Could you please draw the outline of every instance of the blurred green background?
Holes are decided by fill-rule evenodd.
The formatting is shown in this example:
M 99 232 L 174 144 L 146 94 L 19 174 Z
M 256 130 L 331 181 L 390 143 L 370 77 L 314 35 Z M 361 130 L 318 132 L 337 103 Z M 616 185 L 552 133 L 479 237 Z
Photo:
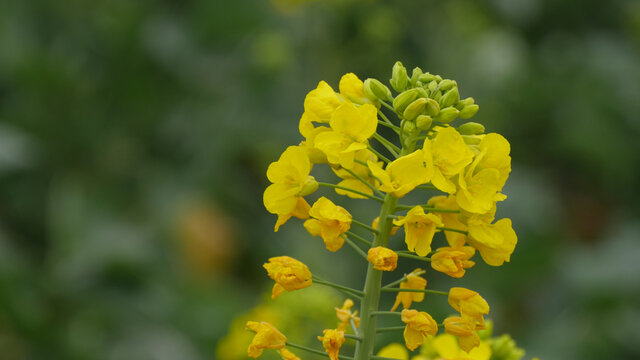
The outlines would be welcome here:
M 499 217 L 511 217 L 520 240 L 510 263 L 498 269 L 479 264 L 460 282 L 429 272 L 430 287 L 443 289 L 455 283 L 477 290 L 491 303 L 496 333 L 509 332 L 528 355 L 549 359 L 640 359 L 640 137 L 640 2 L 631 0 L 459 0 L 437 1 L 258 0 L 136 1 L 124 0 L 0 1 L 0 358 L 5 359 L 233 359 L 246 353 L 226 336 L 236 316 L 266 312 L 260 306 L 272 284 L 260 266 L 269 256 L 292 255 L 309 264 L 315 274 L 358 287 L 366 267 L 348 248 L 331 255 L 294 220 L 275 234 L 271 231 L 276 218 L 261 206 L 267 167 L 289 145 L 300 142 L 297 126 L 305 94 L 325 79 L 335 88 L 346 71 L 387 81 L 394 61 L 457 80 L 463 97 L 473 96 L 481 109 L 474 119 L 511 140 L 513 171 L 504 192 L 510 197 L 499 206 Z M 312 338 L 331 317 L 344 298 L 332 292 L 308 289 L 279 299 L 287 311 L 309 316 L 288 334 Z M 436 319 L 449 311 L 443 299 L 427 298 L 421 306 L 432 310 Z M 346 202 L 353 213 L 371 217 L 376 212 L 366 202 Z M 307 303 L 313 310 L 292 309 Z M 402 267 L 409 272 L 417 263 Z

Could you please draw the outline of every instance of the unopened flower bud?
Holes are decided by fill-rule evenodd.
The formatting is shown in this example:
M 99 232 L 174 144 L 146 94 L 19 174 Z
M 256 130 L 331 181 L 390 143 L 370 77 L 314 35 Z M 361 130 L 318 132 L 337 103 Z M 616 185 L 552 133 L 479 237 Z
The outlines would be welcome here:
M 424 83 L 428 83 L 436 79 L 436 77 L 428 72 L 427 73 L 421 74 L 418 79 L 420 81 Z
M 426 98 L 419 98 L 410 104 L 406 108 L 403 113 L 403 118 L 407 120 L 413 120 L 420 114 L 425 110 L 428 99 Z
M 474 98 L 473 97 L 469 97 L 459 101 L 456 105 L 456 109 L 457 108 L 460 110 L 462 110 L 465 106 L 474 104 L 475 102 Z
M 453 87 L 445 93 L 444 94 L 439 100 L 439 104 L 441 108 L 443 108 L 455 105 L 459 100 L 459 93 L 457 87 Z
M 394 99 L 393 104 L 394 108 L 398 114 L 402 114 L 407 106 L 415 100 L 418 94 L 418 89 L 411 89 L 406 91 L 405 91 L 400 94 Z
M 365 94 L 370 100 L 375 101 L 379 100 L 388 101 L 392 100 L 392 94 L 388 87 L 378 80 L 373 78 L 369 78 L 364 81 L 364 90 Z
M 432 121 L 432 120 L 431 116 L 427 115 L 420 115 L 416 118 L 415 122 L 418 129 L 423 130 L 427 130 L 431 127 Z
M 437 81 L 436 80 L 432 80 L 428 85 L 427 88 L 429 89 L 430 93 L 435 93 L 437 91 L 438 85 Z
M 513 340 L 509 335 L 505 334 L 491 341 L 492 358 L 494 355 L 496 358 L 508 360 L 516 359 L 520 359 L 524 355 L 524 351 L 516 346 L 515 342 Z
M 421 97 L 428 98 L 429 96 L 429 95 L 426 89 L 422 87 L 417 87 L 416 90 L 418 91 L 418 95 L 419 99 Z
M 440 107 L 438 101 L 437 101 L 433 99 L 428 99 L 427 105 L 426 108 L 426 113 L 432 117 L 437 115 L 440 111 Z
M 404 123 L 403 128 L 405 132 L 410 134 L 416 131 L 416 126 L 415 122 L 409 121 L 404 121 Z
M 392 77 L 390 81 L 391 86 L 398 92 L 404 91 L 407 85 L 409 80 L 406 69 L 399 60 L 394 65 L 392 69 Z
M 308 176 L 300 192 L 299 196 L 304 196 L 309 195 L 313 193 L 318 189 L 319 185 L 318 183 L 313 176 Z
M 473 122 L 469 122 L 459 126 L 457 129 L 460 134 L 465 135 L 474 135 L 483 134 L 485 130 L 485 127 L 481 124 Z
M 418 67 L 417 67 L 413 69 L 411 78 L 410 79 L 412 86 L 415 86 L 417 82 L 418 80 L 419 82 L 419 76 L 422 75 L 422 70 Z
M 435 75 L 435 79 L 438 83 L 439 82 L 443 80 L 441 76 L 439 75 Z
M 475 115 L 478 111 L 480 107 L 476 104 L 472 104 L 470 105 L 466 105 L 460 112 L 459 117 L 462 119 L 468 119 Z
M 448 123 L 452 121 L 458 116 L 459 112 L 460 111 L 453 107 L 449 107 L 445 108 L 442 108 L 439 113 L 436 117 L 435 120 L 442 123 Z
M 438 85 L 439 85 L 439 89 L 443 91 L 446 91 L 452 88 L 457 85 L 456 81 L 448 79 L 443 79 L 445 80 L 440 81 Z
M 474 135 L 462 135 L 462 137 L 464 141 L 467 145 L 476 145 L 480 144 L 481 140 L 482 140 L 480 136 Z

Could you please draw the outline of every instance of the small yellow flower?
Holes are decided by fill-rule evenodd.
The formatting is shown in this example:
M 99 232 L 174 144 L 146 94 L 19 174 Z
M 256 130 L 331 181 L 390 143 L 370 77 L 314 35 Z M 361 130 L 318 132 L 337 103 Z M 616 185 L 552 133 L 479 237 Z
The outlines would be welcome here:
M 436 322 L 428 313 L 415 310 L 404 309 L 401 314 L 402 321 L 407 324 L 404 331 L 404 337 L 407 348 L 412 351 L 414 350 L 424 342 L 424 337 L 431 335 L 435 335 L 438 331 L 438 327 Z
M 445 332 L 458 337 L 460 348 L 467 352 L 476 347 L 480 344 L 480 339 L 475 329 L 475 325 L 470 321 L 461 317 L 449 317 L 444 320 Z
M 351 319 L 353 319 L 356 327 L 359 327 L 360 318 L 356 316 L 358 312 L 357 310 L 352 313 L 350 309 L 353 307 L 354 303 L 351 299 L 346 299 L 343 304 L 342 308 L 335 308 L 337 317 L 340 322 L 338 326 L 338 330 L 346 331 L 346 329 L 349 325 Z
M 333 113 L 342 102 L 338 95 L 329 84 L 324 81 L 320 81 L 316 89 L 309 92 L 305 98 L 304 103 L 304 109 L 308 117 L 312 119 L 313 122 L 328 123 Z
M 280 354 L 283 360 L 299 360 L 301 359 L 285 348 L 281 348 L 283 349 L 280 349 Z
M 475 248 L 468 246 L 463 246 L 459 247 L 442 247 L 437 249 L 435 254 L 431 255 L 431 267 L 435 270 L 446 274 L 457 279 L 463 277 L 465 273 L 465 269 L 470 268 L 476 264 L 473 261 L 469 260 L 475 253 Z
M 482 161 L 486 154 L 482 152 L 477 154 L 472 164 L 459 174 L 458 179 L 458 190 L 456 194 L 456 200 L 460 208 L 471 213 L 480 214 L 484 214 L 491 211 L 494 207 L 496 201 L 501 201 L 507 198 L 504 194 L 499 193 L 504 183 L 503 176 L 497 168 L 482 168 L 478 166 Z
M 438 129 L 437 133 L 433 140 L 426 139 L 423 146 L 423 150 L 426 157 L 433 161 L 434 167 L 434 172 L 431 181 L 434 186 L 440 190 L 452 194 L 456 192 L 456 187 L 453 181 L 450 180 L 451 177 L 458 174 L 468 165 L 472 162 L 474 154 L 472 150 L 467 146 L 462 137 L 454 127 L 446 127 Z
M 372 222 L 372 228 L 376 229 L 376 230 L 378 229 L 379 221 L 379 217 L 376 217 Z M 396 226 L 392 226 L 390 234 L 393 235 L 395 235 L 399 229 L 400 228 Z
M 382 271 L 392 271 L 396 269 L 397 265 L 398 255 L 392 250 L 381 246 L 369 249 L 367 257 L 368 262 L 373 264 L 374 269 Z
M 429 182 L 433 173 L 433 164 L 425 159 L 422 150 L 417 150 L 412 153 L 401 157 L 388 164 L 384 171 L 379 164 L 369 161 L 367 162 L 372 174 L 378 178 L 382 183 L 378 189 L 385 192 L 390 193 L 399 198 L 402 197 L 419 185 Z
M 335 204 L 325 197 L 320 197 L 313 205 L 309 211 L 309 215 L 313 218 L 305 221 L 304 226 L 311 235 L 316 236 L 321 236 L 325 244 L 327 249 L 334 252 L 340 249 L 344 243 L 344 239 L 340 236 L 350 229 L 351 221 L 352 217 L 347 210 Z
M 483 156 L 482 157 L 478 164 L 478 168 L 482 169 L 487 168 L 492 168 L 498 170 L 500 175 L 499 178 L 500 190 L 505 183 L 511 170 L 510 144 L 502 135 L 495 133 L 489 133 L 484 136 L 478 146 L 480 153 L 477 157 Z
M 325 329 L 323 332 L 323 336 L 318 336 L 318 340 L 322 342 L 323 347 L 329 356 L 331 360 L 338 360 L 338 354 L 341 347 L 345 343 L 344 331 L 336 329 Z
M 263 266 L 267 271 L 270 278 L 276 282 L 272 290 L 272 299 L 275 299 L 285 291 L 291 291 L 308 287 L 312 285 L 312 276 L 310 271 L 305 264 L 293 258 L 287 256 L 271 257 L 268 263 L 265 263 Z
M 408 250 L 414 252 L 420 256 L 427 256 L 431 250 L 431 243 L 438 226 L 443 226 L 442 222 L 439 217 L 431 213 L 425 214 L 424 209 L 420 206 L 416 206 L 410 210 L 405 217 L 400 217 L 392 222 L 398 226 L 404 226 L 405 234 L 405 240 Z
M 517 243 L 517 236 L 512 227 L 511 219 L 506 218 L 502 219 L 491 225 L 483 221 L 475 221 L 473 218 L 469 220 L 469 234 L 468 241 L 470 245 L 477 249 L 485 262 L 492 266 L 501 266 L 505 261 L 510 262 L 510 257 L 514 250 Z
M 460 209 L 456 201 L 456 195 L 450 195 L 448 196 L 437 196 L 433 197 L 427 202 L 427 206 L 443 209 L 460 210 Z M 440 218 L 444 227 L 462 230 L 467 230 L 467 226 L 460 221 L 458 213 L 440 212 L 433 213 Z M 463 246 L 466 241 L 466 235 L 458 232 L 448 231 L 444 231 L 448 244 L 453 247 Z
M 287 338 L 274 327 L 270 324 L 266 322 L 259 322 L 249 321 L 246 325 L 248 328 L 256 333 L 248 348 L 248 356 L 254 358 L 260 357 L 264 349 L 282 349 L 286 344 Z
M 354 73 L 348 73 L 343 75 L 339 83 L 340 94 L 345 100 L 353 102 L 358 104 L 371 103 L 371 102 L 366 96 L 364 90 L 364 85 L 363 81 L 358 78 Z
M 419 302 L 423 301 L 424 297 L 424 293 L 420 292 L 398 292 L 396 299 L 391 311 L 395 311 L 401 302 L 404 309 L 408 309 L 413 302 Z M 427 284 L 427 280 L 418 275 L 414 274 L 421 271 L 419 267 L 407 276 L 407 280 L 400 283 L 400 289 L 407 289 L 424 290 Z
M 476 323 L 476 329 L 482 329 L 486 328 L 483 316 L 488 314 L 490 310 L 489 306 L 485 299 L 480 296 L 477 292 L 461 287 L 454 287 L 449 290 L 448 302 L 456 311 L 460 312 L 461 316 L 466 319 Z
M 287 222 L 291 217 L 295 217 L 301 219 L 308 219 L 309 215 L 308 213 L 311 207 L 306 200 L 302 197 L 297 197 L 297 201 L 296 206 L 292 212 L 287 214 L 278 214 L 278 218 L 274 227 L 274 231 L 277 232 L 280 226 Z

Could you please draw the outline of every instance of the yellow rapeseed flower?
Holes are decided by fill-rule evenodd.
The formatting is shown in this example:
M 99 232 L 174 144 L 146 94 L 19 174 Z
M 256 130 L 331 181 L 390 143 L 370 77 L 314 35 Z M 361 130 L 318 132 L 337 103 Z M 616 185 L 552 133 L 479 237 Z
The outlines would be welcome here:
M 471 213 L 482 214 L 489 212 L 495 206 L 495 202 L 504 200 L 507 197 L 499 192 L 502 186 L 500 182 L 501 178 L 500 172 L 496 169 L 490 168 L 486 168 L 474 173 L 475 166 L 472 164 L 464 173 L 460 173 L 458 180 L 458 185 L 459 189 L 456 194 L 456 201 L 461 208 Z
M 490 310 L 489 306 L 485 299 L 480 296 L 477 292 L 461 287 L 454 287 L 449 290 L 448 302 L 454 309 L 460 313 L 462 317 L 476 323 L 476 329 L 482 329 L 486 328 L 483 316 L 488 314 Z
M 473 261 L 469 260 L 475 253 L 475 248 L 468 246 L 461 246 L 459 247 L 442 247 L 437 249 L 435 254 L 431 255 L 431 267 L 435 270 L 446 274 L 457 279 L 463 277 L 467 268 L 470 268 L 476 264 Z
M 246 325 L 248 328 L 256 333 L 248 348 L 248 356 L 254 358 L 260 357 L 264 349 L 282 349 L 286 344 L 287 338 L 274 327 L 270 324 L 266 322 L 259 322 L 249 321 Z
M 279 230 L 280 226 L 287 222 L 291 217 L 295 217 L 301 219 L 308 219 L 309 215 L 308 213 L 311 207 L 308 203 L 304 198 L 300 196 L 301 197 L 297 197 L 296 207 L 294 208 L 292 212 L 285 214 L 278 214 L 278 218 L 274 227 L 274 231 L 276 232 Z
M 299 360 L 301 359 L 285 348 L 283 348 L 279 350 L 280 352 L 280 354 L 283 360 Z
M 478 146 L 479 152 L 481 153 L 475 156 L 482 156 L 482 157 L 478 164 L 478 168 L 482 169 L 487 168 L 492 168 L 498 170 L 500 175 L 499 178 L 500 190 L 504 185 L 511 171 L 510 143 L 501 135 L 496 133 L 489 133 L 484 136 Z
M 337 168 L 330 167 L 336 175 L 343 179 L 343 180 L 336 185 L 355 190 L 369 195 L 373 195 L 373 190 L 350 172 L 341 167 Z M 372 185 L 376 185 L 376 181 L 370 172 L 368 166 L 357 163 L 354 163 L 352 168 L 348 169 Z M 356 151 L 354 159 L 363 162 L 372 161 L 376 162 L 378 160 L 376 155 L 368 149 Z M 339 194 L 358 199 L 364 199 L 366 197 L 353 192 L 336 188 L 335 191 Z
M 420 206 L 416 206 L 408 211 L 405 217 L 400 216 L 398 219 L 393 221 L 394 224 L 398 226 L 404 226 L 405 234 L 405 240 L 408 250 L 414 252 L 420 256 L 426 256 L 431 250 L 431 243 L 438 226 L 443 226 L 441 219 L 437 216 L 431 213 L 425 214 L 424 209 Z
M 366 96 L 364 90 L 364 82 L 358 78 L 354 73 L 348 73 L 343 75 L 339 83 L 339 88 L 340 94 L 345 100 L 353 102 L 358 104 L 371 103 L 371 101 Z
M 479 346 L 474 348 L 469 352 L 462 350 L 458 344 L 458 342 L 454 336 L 446 333 L 437 336 L 432 339 L 430 344 L 435 350 L 437 352 L 438 358 L 446 359 L 465 360 L 489 360 L 492 354 L 491 345 L 485 341 L 481 341 Z
M 312 276 L 310 271 L 305 264 L 293 258 L 287 256 L 271 257 L 268 263 L 265 263 L 263 266 L 267 271 L 270 278 L 276 282 L 272 290 L 272 299 L 274 299 L 280 295 L 285 291 L 291 291 L 308 287 L 312 285 Z
M 392 271 L 396 269 L 397 265 L 398 255 L 392 250 L 381 246 L 377 246 L 379 247 L 370 248 L 368 252 L 367 259 L 373 265 L 374 269 L 382 271 Z
M 398 292 L 396 299 L 391 311 L 395 311 L 401 302 L 404 309 L 408 309 L 413 302 L 419 302 L 423 301 L 425 293 L 420 292 Z M 427 280 L 418 275 L 414 274 L 421 271 L 421 269 L 419 268 L 407 275 L 407 280 L 400 283 L 400 289 L 407 289 L 424 290 L 427 284 Z
M 433 167 L 432 163 L 426 160 L 422 150 L 417 150 L 412 153 L 401 157 L 388 164 L 385 170 L 378 164 L 370 161 L 367 162 L 372 174 L 378 178 L 382 183 L 378 189 L 385 192 L 390 193 L 399 198 L 402 197 L 419 185 L 427 183 L 430 180 L 433 173 Z
M 405 329 L 403 334 L 407 348 L 412 351 L 414 350 L 424 342 L 424 337 L 431 335 L 435 335 L 438 331 L 438 326 L 434 319 L 427 312 L 419 312 L 416 310 L 404 309 L 401 314 L 401 319 L 406 325 Z
M 356 316 L 358 312 L 357 310 L 352 313 L 350 309 L 353 307 L 354 303 L 351 299 L 346 299 L 343 304 L 342 308 L 335 308 L 337 317 L 340 322 L 338 325 L 338 330 L 346 331 L 346 329 L 349 325 L 351 319 L 353 319 L 356 327 L 359 327 L 360 318 Z
M 434 172 L 430 182 L 438 189 L 447 193 L 452 194 L 456 192 L 456 186 L 450 178 L 458 174 L 468 165 L 472 162 L 474 154 L 472 150 L 467 146 L 462 137 L 454 127 L 446 127 L 444 128 L 438 128 L 436 136 L 432 140 L 425 139 L 423 147 L 424 154 L 434 165 Z
M 506 218 L 502 219 L 493 224 L 488 224 L 483 221 L 478 221 L 471 218 L 469 221 L 469 235 L 468 240 L 469 244 L 478 250 L 481 256 L 486 263 L 493 266 L 501 266 L 505 261 L 510 262 L 510 257 L 514 250 L 517 243 L 517 236 L 512 227 L 511 219 Z
M 318 340 L 322 342 L 323 347 L 329 356 L 331 360 L 338 360 L 338 354 L 341 347 L 345 343 L 344 331 L 336 329 L 325 329 L 323 332 L 323 336 L 318 336 Z
M 341 207 L 336 205 L 325 197 L 320 197 L 313 205 L 309 211 L 309 214 L 312 218 L 305 221 L 304 226 L 311 235 L 321 237 L 325 243 L 327 249 L 334 252 L 338 250 L 343 246 L 344 239 L 340 236 L 350 229 L 352 217 L 348 211 Z
M 441 209 L 460 210 L 460 209 L 456 201 L 456 196 L 452 195 L 446 196 L 442 195 L 433 197 L 427 202 L 427 206 Z M 450 212 L 435 212 L 434 214 L 440 218 L 444 227 L 462 230 L 468 230 L 465 224 L 461 222 L 459 214 Z M 444 231 L 447 241 L 451 247 L 457 247 L 465 245 L 467 235 L 463 234 L 464 233 L 450 231 Z
M 311 122 L 328 123 L 333 113 L 342 102 L 341 99 L 329 84 L 321 80 L 316 88 L 308 93 L 304 101 L 304 115 L 306 113 Z
M 409 354 L 406 347 L 404 345 L 397 343 L 392 343 L 380 349 L 376 356 L 387 358 L 402 360 L 409 360 Z
M 480 345 L 480 339 L 475 329 L 475 325 L 473 322 L 461 317 L 447 317 L 444 321 L 445 332 L 458 337 L 460 348 L 469 353 L 474 348 Z

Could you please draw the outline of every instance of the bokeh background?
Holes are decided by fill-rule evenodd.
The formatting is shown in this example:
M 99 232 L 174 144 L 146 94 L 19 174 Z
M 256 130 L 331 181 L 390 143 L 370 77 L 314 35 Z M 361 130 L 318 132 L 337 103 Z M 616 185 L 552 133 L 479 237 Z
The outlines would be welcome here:
M 317 287 L 283 296 L 272 306 L 263 305 L 272 284 L 260 266 L 268 257 L 287 254 L 307 262 L 315 273 L 357 287 L 366 268 L 348 248 L 331 255 L 294 220 L 273 234 L 274 218 L 262 206 L 266 167 L 288 146 L 302 140 L 296 129 L 305 95 L 322 79 L 335 87 L 345 72 L 387 80 L 395 60 L 457 80 L 463 97 L 474 96 L 481 109 L 474 119 L 511 140 L 513 169 L 498 216 L 511 218 L 520 239 L 511 263 L 497 269 L 479 264 L 460 282 L 436 274 L 428 278 L 433 289 L 459 284 L 478 290 L 491 304 L 496 333 L 510 333 L 528 354 L 546 359 L 640 359 L 640 219 L 640 2 L 631 0 L 450 0 L 446 1 L 258 0 L 131 1 L 127 0 L 11 1 L 0 1 L 0 358 L 5 359 L 245 359 L 243 322 L 247 317 L 278 318 L 299 342 L 311 341 L 325 323 L 334 326 L 333 307 L 341 304 L 343 296 Z M 442 317 L 449 311 L 443 300 L 428 297 L 422 305 Z M 352 211 L 366 218 L 376 212 L 365 202 L 346 202 Z M 399 340 L 399 334 L 389 334 L 386 340 Z

